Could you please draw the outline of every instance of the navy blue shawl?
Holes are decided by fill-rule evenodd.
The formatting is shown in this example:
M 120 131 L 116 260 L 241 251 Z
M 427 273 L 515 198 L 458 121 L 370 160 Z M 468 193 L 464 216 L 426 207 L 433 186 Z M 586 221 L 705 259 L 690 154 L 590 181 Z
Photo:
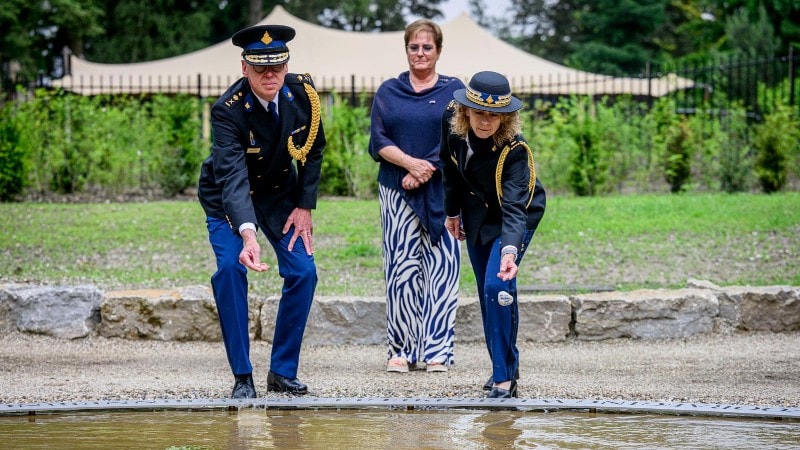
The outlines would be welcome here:
M 444 230 L 445 219 L 442 174 L 442 165 L 439 159 L 439 151 L 441 136 L 441 121 L 444 110 L 453 98 L 452 94 L 455 90 L 465 88 L 460 79 L 440 75 L 434 86 L 418 93 L 411 86 L 408 71 L 402 73 L 396 78 L 384 81 L 376 93 L 372 108 L 369 150 L 371 156 L 380 163 L 378 182 L 385 187 L 399 191 L 420 220 L 422 225 L 429 234 L 433 243 L 437 243 Z M 425 159 L 438 168 L 431 180 L 417 189 L 407 190 L 402 188 L 401 181 L 407 173 L 405 169 L 383 160 L 378 153 L 382 149 L 393 144 L 412 157 Z

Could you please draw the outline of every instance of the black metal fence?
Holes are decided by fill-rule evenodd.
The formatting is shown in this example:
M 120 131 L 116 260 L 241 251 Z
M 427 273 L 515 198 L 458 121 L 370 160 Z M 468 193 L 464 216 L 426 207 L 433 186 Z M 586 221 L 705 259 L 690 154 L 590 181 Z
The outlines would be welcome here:
M 692 79 L 694 83 L 693 87 L 676 93 L 678 112 L 685 113 L 692 113 L 698 109 L 724 114 L 734 102 L 741 105 L 751 119 L 760 120 L 763 115 L 772 110 L 778 103 L 794 107 L 798 106 L 797 92 L 798 84 L 796 69 L 798 57 L 792 50 L 788 55 L 775 58 L 741 60 L 730 58 L 703 66 L 683 67 L 676 73 L 680 76 Z
M 788 55 L 773 58 L 755 59 L 732 59 L 711 61 L 704 65 L 692 65 L 664 67 L 647 66 L 643 72 L 625 77 L 613 77 L 583 73 L 574 76 L 554 75 L 533 76 L 523 79 L 510 79 L 513 91 L 530 102 L 541 100 L 553 102 L 566 95 L 588 95 L 598 99 L 606 96 L 631 95 L 642 101 L 650 102 L 663 95 L 673 95 L 676 101 L 677 112 L 690 114 L 700 109 L 724 114 L 734 102 L 742 105 L 750 117 L 757 120 L 779 103 L 798 107 L 796 66 L 798 58 L 791 49 Z M 35 80 L 2 80 L 8 98 L 38 88 L 59 88 L 81 95 L 183 93 L 205 97 L 216 97 L 235 81 L 236 77 L 211 77 L 197 74 L 160 77 L 109 76 L 87 77 L 77 76 L 54 80 L 41 77 Z M 334 92 L 347 96 L 354 105 L 362 93 L 373 94 L 383 80 L 362 78 L 355 74 L 347 78 L 333 78 L 315 74 L 316 89 L 324 94 Z

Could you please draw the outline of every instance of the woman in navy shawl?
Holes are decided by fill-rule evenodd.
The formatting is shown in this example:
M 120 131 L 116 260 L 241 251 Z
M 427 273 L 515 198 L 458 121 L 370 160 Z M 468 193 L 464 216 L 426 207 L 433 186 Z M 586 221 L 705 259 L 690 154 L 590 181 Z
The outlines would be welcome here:
M 388 372 L 407 372 L 411 369 L 425 367 L 428 372 L 446 371 L 453 362 L 453 342 L 459 278 L 460 250 L 458 242 L 446 232 L 443 200 L 442 169 L 439 154 L 442 115 L 455 90 L 465 87 L 459 79 L 438 74 L 435 67 L 442 50 L 442 31 L 433 21 L 421 19 L 406 26 L 404 41 L 409 70 L 383 83 L 376 93 L 371 114 L 370 154 L 380 165 L 378 176 L 387 303 Z

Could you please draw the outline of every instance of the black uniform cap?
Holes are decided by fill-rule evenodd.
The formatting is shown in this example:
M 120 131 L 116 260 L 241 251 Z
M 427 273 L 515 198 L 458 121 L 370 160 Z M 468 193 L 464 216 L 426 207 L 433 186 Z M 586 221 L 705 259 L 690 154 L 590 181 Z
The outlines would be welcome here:
M 294 38 L 296 33 L 294 29 L 290 27 L 281 25 L 258 25 L 243 29 L 234 34 L 232 38 L 233 45 L 243 48 L 242 57 L 248 64 L 262 66 L 283 64 L 289 60 L 289 51 L 286 43 Z

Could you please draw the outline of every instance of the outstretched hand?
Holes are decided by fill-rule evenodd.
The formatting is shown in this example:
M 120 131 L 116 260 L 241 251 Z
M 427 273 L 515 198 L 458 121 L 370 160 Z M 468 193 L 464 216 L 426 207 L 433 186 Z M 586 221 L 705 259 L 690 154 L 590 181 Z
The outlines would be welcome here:
M 500 271 L 498 272 L 497 277 L 504 281 L 509 281 L 515 278 L 518 271 L 518 267 L 515 262 L 516 256 L 512 254 L 506 254 L 501 257 L 500 267 Z
M 260 261 L 260 246 L 257 241 L 255 232 L 252 230 L 244 230 L 242 237 L 244 241 L 242 250 L 239 256 L 239 262 L 249 269 L 258 272 L 263 272 L 269 270 L 269 265 Z

